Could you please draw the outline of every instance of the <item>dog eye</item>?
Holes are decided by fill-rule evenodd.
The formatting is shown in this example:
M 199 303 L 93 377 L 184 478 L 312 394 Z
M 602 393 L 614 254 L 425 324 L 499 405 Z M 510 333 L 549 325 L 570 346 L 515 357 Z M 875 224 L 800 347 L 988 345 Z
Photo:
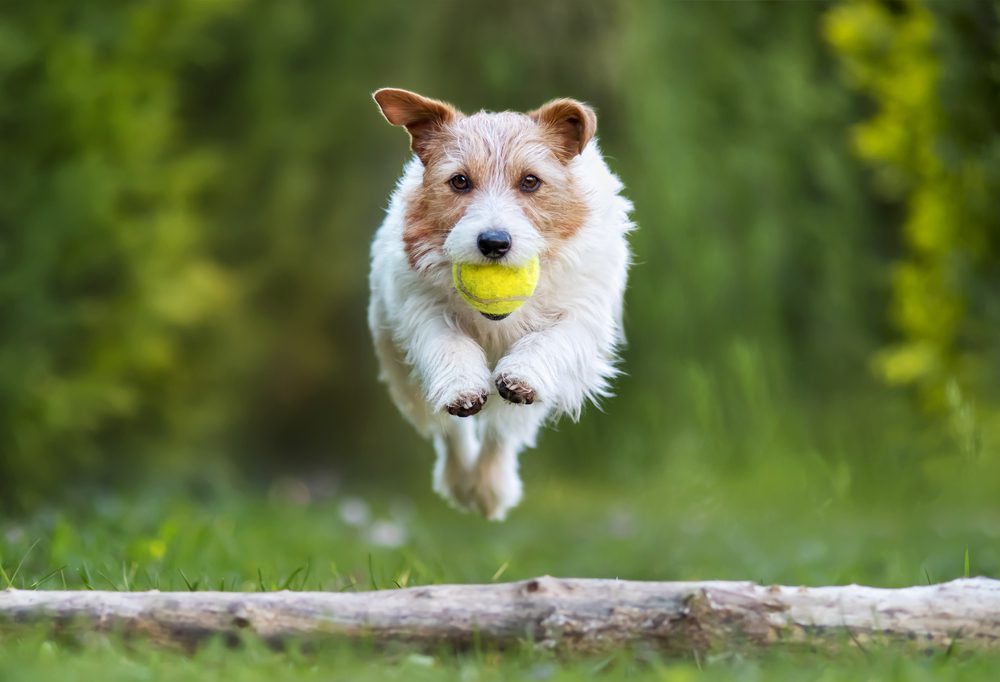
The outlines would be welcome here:
M 471 182 L 468 177 L 462 174 L 456 174 L 448 181 L 453 190 L 460 193 L 468 192 L 472 187 Z
M 542 181 L 536 176 L 530 174 L 523 177 L 520 183 L 520 190 L 523 192 L 530 193 L 535 191 L 542 185 Z

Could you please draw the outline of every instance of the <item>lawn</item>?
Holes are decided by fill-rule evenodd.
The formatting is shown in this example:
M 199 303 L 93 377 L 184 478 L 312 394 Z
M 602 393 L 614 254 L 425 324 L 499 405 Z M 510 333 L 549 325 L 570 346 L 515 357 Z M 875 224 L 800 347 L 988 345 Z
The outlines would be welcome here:
M 874 494 L 844 483 L 821 458 L 777 455 L 758 465 L 723 474 L 711 460 L 676 453 L 636 481 L 634 476 L 567 475 L 561 462 L 546 462 L 541 454 L 526 459 L 527 499 L 504 524 L 490 523 L 453 512 L 431 494 L 426 481 L 395 482 L 388 489 L 377 481 L 324 476 L 279 478 L 267 484 L 206 485 L 167 480 L 129 492 L 106 493 L 4 522 L 0 529 L 1 581 L 19 588 L 291 590 L 369 590 L 430 583 L 515 580 L 541 574 L 662 580 L 751 579 L 765 583 L 909 585 L 973 575 L 1000 576 L 1000 514 L 979 496 L 971 480 L 942 478 L 935 494 L 913 495 L 915 474 L 884 472 Z M 719 655 L 667 661 L 648 651 L 621 652 L 605 658 L 559 659 L 540 651 L 446 653 L 336 646 L 313 650 L 272 651 L 251 640 L 234 650 L 216 642 L 192 654 L 159 650 L 138 642 L 55 640 L 43 632 L 6 633 L 0 651 L 0 679 L 150 679 L 572 679 L 999 679 L 1000 657 L 954 651 L 908 657 L 898 652 L 869 650 L 833 660 L 825 656 L 771 652 L 752 657 Z

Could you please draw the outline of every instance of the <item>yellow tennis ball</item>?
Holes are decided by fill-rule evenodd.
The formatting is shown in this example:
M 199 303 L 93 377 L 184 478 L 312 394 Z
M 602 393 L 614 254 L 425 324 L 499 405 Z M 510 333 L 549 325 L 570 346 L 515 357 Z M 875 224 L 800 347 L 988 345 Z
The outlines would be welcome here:
M 488 318 L 495 320 L 501 320 L 520 307 L 533 294 L 539 278 L 539 260 L 537 256 L 523 266 L 515 267 L 499 264 L 457 263 L 453 264 L 453 280 L 455 288 L 467 303 Z

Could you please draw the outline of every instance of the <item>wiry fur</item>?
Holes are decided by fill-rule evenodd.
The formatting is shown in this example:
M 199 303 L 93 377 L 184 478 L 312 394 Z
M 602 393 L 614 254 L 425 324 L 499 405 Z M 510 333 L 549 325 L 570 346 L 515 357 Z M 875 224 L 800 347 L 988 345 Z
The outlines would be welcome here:
M 621 195 L 622 183 L 607 167 L 592 136 L 596 119 L 584 104 L 560 99 L 531 114 L 482 112 L 466 117 L 445 104 L 403 91 L 382 91 L 375 96 L 389 121 L 408 128 L 416 155 L 406 166 L 372 245 L 369 322 L 383 378 L 396 405 L 420 433 L 432 439 L 437 453 L 433 488 L 460 508 L 476 510 L 490 519 L 501 519 L 522 497 L 516 457 L 523 448 L 533 446 L 540 426 L 565 414 L 578 420 L 583 404 L 609 395 L 609 382 L 616 374 L 616 352 L 622 341 L 622 301 L 630 258 L 626 235 L 634 227 L 629 218 L 631 203 Z M 504 261 L 519 265 L 539 254 L 542 274 L 534 295 L 518 310 L 502 321 L 491 321 L 467 305 L 452 288 L 451 262 L 485 262 L 475 243 L 480 231 L 499 228 L 511 232 L 512 246 Z M 509 390 L 532 393 L 533 404 L 513 404 L 498 396 L 497 382 Z M 459 195 L 447 183 L 455 173 L 464 173 L 474 182 L 472 191 Z M 531 194 L 519 191 L 518 182 L 527 172 L 542 178 L 542 188 Z M 479 414 L 464 418 L 447 413 L 448 406 L 474 407 L 489 394 Z

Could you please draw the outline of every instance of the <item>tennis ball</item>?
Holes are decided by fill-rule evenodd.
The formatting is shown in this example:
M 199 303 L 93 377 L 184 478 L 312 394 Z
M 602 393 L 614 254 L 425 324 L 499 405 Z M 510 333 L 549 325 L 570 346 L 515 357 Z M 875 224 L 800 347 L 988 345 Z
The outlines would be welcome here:
M 488 318 L 494 320 L 501 320 L 520 307 L 533 294 L 539 278 L 539 260 L 537 256 L 523 266 L 515 267 L 499 264 L 453 263 L 453 280 L 455 288 L 467 303 Z

